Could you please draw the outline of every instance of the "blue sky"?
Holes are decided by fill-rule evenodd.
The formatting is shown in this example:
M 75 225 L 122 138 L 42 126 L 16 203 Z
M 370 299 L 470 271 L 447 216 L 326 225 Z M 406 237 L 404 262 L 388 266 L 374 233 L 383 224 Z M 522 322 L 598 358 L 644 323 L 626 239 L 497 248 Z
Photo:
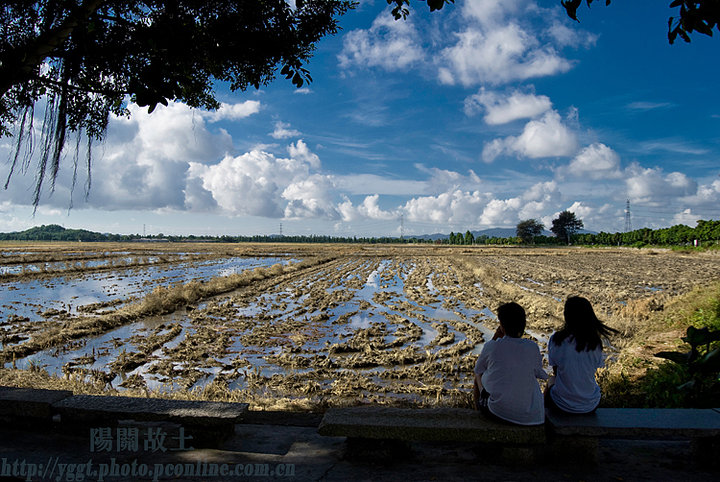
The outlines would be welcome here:
M 720 99 L 717 92 L 719 39 L 695 34 L 690 43 L 667 44 L 668 2 L 628 0 L 579 9 L 580 24 L 569 19 L 557 0 L 460 0 L 432 14 L 418 1 L 405 21 L 392 20 L 384 0 L 366 0 L 341 20 L 342 32 L 321 42 L 308 67 L 315 82 L 299 90 L 282 78 L 257 91 L 232 93 L 222 84 L 216 89 L 223 106 L 218 112 L 195 111 L 177 102 L 150 115 L 131 105 L 131 118 L 112 119 L 105 143 L 96 149 L 89 197 L 83 197 L 84 174 L 80 172 L 70 211 L 72 170 L 70 153 L 52 194 L 46 193 L 34 218 L 32 206 L 33 171 L 14 177 L 9 189 L 0 192 L 0 232 L 51 223 L 104 232 L 221 235 L 282 234 L 360 236 L 407 235 L 515 226 L 521 220 L 535 218 L 549 226 L 560 211 L 572 210 L 591 231 L 623 231 L 626 200 L 630 200 L 633 228 L 694 224 L 699 219 L 720 219 Z M 0 155 L 7 156 L 9 140 L 1 139 Z

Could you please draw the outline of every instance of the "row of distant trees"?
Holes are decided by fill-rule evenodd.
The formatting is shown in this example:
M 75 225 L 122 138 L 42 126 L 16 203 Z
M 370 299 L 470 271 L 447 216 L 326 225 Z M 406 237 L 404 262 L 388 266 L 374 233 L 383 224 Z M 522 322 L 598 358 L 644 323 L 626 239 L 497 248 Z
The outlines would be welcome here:
M 459 245 L 483 244 L 492 245 L 531 244 L 553 245 L 570 244 L 628 246 L 656 245 L 677 246 L 699 243 L 720 242 L 720 221 L 707 220 L 699 220 L 695 229 L 685 225 L 677 225 L 667 228 L 654 230 L 646 228 L 620 233 L 580 233 L 584 223 L 571 212 L 565 211 L 554 220 L 550 230 L 554 236 L 543 235 L 545 227 L 540 221 L 533 219 L 521 221 L 516 227 L 516 237 L 490 237 L 486 235 L 475 235 L 468 230 L 464 234 L 451 232 L 447 239 L 436 240 L 412 237 L 342 237 L 318 235 L 306 236 L 279 236 L 275 235 L 233 236 L 167 236 L 163 234 L 144 236 L 138 234 L 124 235 L 100 233 L 79 229 L 67 229 L 58 225 L 45 225 L 32 228 L 22 232 L 0 233 L 0 240 L 51 241 L 102 241 L 119 242 L 138 241 L 143 239 L 179 242 L 278 242 L 301 243 L 350 243 L 367 244 L 432 243 Z
M 262 242 L 319 243 L 353 243 L 376 244 L 414 242 L 423 242 L 413 238 L 403 239 L 395 237 L 339 237 L 322 235 L 300 236 L 255 235 L 251 236 L 197 236 L 193 235 L 185 236 L 166 235 L 162 233 L 147 236 L 136 234 L 123 235 L 107 233 L 99 233 L 81 229 L 67 229 L 59 225 L 42 225 L 20 232 L 0 233 L 0 241 L 16 240 L 23 241 L 39 241 L 96 242 L 100 241 L 113 242 L 129 242 L 145 240 L 156 241 L 160 240 L 174 242 Z
M 522 220 L 516 227 L 517 242 L 524 244 L 555 244 L 562 242 L 591 245 L 619 245 L 632 246 L 655 245 L 686 245 L 695 243 L 720 242 L 720 221 L 708 220 L 699 220 L 695 229 L 685 225 L 677 225 L 667 228 L 653 230 L 648 227 L 627 232 L 605 233 L 578 233 L 583 227 L 583 222 L 575 216 L 573 212 L 563 211 L 553 222 L 551 229 L 555 237 L 543 236 L 544 224 L 535 219 Z
M 654 230 L 645 228 L 623 233 L 611 233 L 601 232 L 596 234 L 582 233 L 575 236 L 576 242 L 582 244 L 621 245 L 637 246 L 650 245 L 689 245 L 697 241 L 699 243 L 720 242 L 720 221 L 706 220 L 699 220 L 695 228 L 684 225 L 677 225 L 667 228 Z
M 545 228 L 544 224 L 536 219 L 528 219 L 520 222 L 516 227 L 516 233 L 517 239 L 496 237 L 480 236 L 476 238 L 469 230 L 464 234 L 451 232 L 447 241 L 449 244 L 458 245 L 483 244 L 514 244 L 518 243 L 527 244 L 533 244 L 537 241 L 541 241 L 544 244 L 570 243 L 575 235 L 584 225 L 582 220 L 578 219 L 574 213 L 569 211 L 562 211 L 557 218 L 553 220 L 551 230 L 555 236 L 555 240 L 542 235 Z
M 456 245 L 470 245 L 475 244 L 476 240 L 474 235 L 468 229 L 465 234 L 451 232 L 448 238 L 448 243 Z

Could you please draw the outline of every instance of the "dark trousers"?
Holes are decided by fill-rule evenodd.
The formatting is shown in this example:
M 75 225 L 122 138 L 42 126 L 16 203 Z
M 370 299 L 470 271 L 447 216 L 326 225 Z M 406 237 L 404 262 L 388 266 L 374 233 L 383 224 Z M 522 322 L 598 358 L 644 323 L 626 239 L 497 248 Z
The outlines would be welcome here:
M 490 395 L 487 391 L 483 388 L 478 399 L 476 403 L 476 409 L 480 411 L 483 415 L 492 420 L 501 422 L 506 423 L 511 423 L 495 415 L 489 410 L 488 403 Z

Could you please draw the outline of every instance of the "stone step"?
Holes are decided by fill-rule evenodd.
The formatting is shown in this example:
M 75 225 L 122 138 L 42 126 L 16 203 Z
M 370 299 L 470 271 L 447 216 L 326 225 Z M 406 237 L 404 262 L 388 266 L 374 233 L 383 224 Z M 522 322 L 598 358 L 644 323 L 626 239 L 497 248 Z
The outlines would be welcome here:
M 215 427 L 240 423 L 248 410 L 248 404 L 244 403 L 183 400 L 131 397 L 96 396 L 88 395 L 75 395 L 54 403 L 53 408 L 60 414 L 62 423 L 77 423 L 87 425 L 104 422 L 122 420 L 151 421 L 166 421 L 195 426 Z
M 54 390 L 27 388 L 10 387 L 0 386 L 0 419 L 10 423 L 22 421 L 51 422 L 54 414 L 53 404 L 72 396 L 74 392 L 65 390 Z
M 374 407 L 363 407 L 334 408 L 327 411 L 318 430 L 321 435 L 334 436 L 344 436 L 350 438 L 379 439 L 413 441 L 445 441 L 514 444 L 543 444 L 546 439 L 544 426 L 522 426 L 490 420 L 476 411 L 469 409 L 441 408 L 435 409 L 408 409 L 372 406 Z
M 61 425 L 77 431 L 116 427 L 136 427 L 143 438 L 153 430 L 160 430 L 176 440 L 188 440 L 188 445 L 208 447 L 216 447 L 235 433 L 235 424 L 240 423 L 249 409 L 247 403 L 181 400 L 132 397 L 76 395 L 59 401 L 52 406 L 59 413 Z
M 582 415 L 566 414 L 553 410 L 546 410 L 546 419 L 554 434 L 561 435 L 574 435 L 598 437 L 637 438 L 673 438 L 716 437 L 720 436 L 720 413 L 713 409 L 701 409 L 633 408 L 599 408 L 594 413 Z

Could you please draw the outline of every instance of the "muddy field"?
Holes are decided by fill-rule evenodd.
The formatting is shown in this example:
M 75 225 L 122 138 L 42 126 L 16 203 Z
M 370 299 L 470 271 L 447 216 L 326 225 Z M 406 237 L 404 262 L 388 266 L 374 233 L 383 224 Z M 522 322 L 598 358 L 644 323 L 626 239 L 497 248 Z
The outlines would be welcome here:
M 688 254 L 649 250 L 568 248 L 546 249 L 416 246 L 215 245 L 99 246 L 85 244 L 81 247 L 44 245 L 0 248 L 2 303 L 0 318 L 2 357 L 6 368 L 43 369 L 60 377 L 84 379 L 112 390 L 235 390 L 235 398 L 253 401 L 283 398 L 312 400 L 316 404 L 353 404 L 368 401 L 419 404 L 466 405 L 470 396 L 472 366 L 484 342 L 497 327 L 494 311 L 501 302 L 518 301 L 528 310 L 528 334 L 543 347 L 551 331 L 559 327 L 563 300 L 574 293 L 591 299 L 600 317 L 630 337 L 652 312 L 662 311 L 666 302 L 696 286 L 718 281 L 720 255 Z M 611 354 L 623 350 L 623 336 L 607 348 Z

